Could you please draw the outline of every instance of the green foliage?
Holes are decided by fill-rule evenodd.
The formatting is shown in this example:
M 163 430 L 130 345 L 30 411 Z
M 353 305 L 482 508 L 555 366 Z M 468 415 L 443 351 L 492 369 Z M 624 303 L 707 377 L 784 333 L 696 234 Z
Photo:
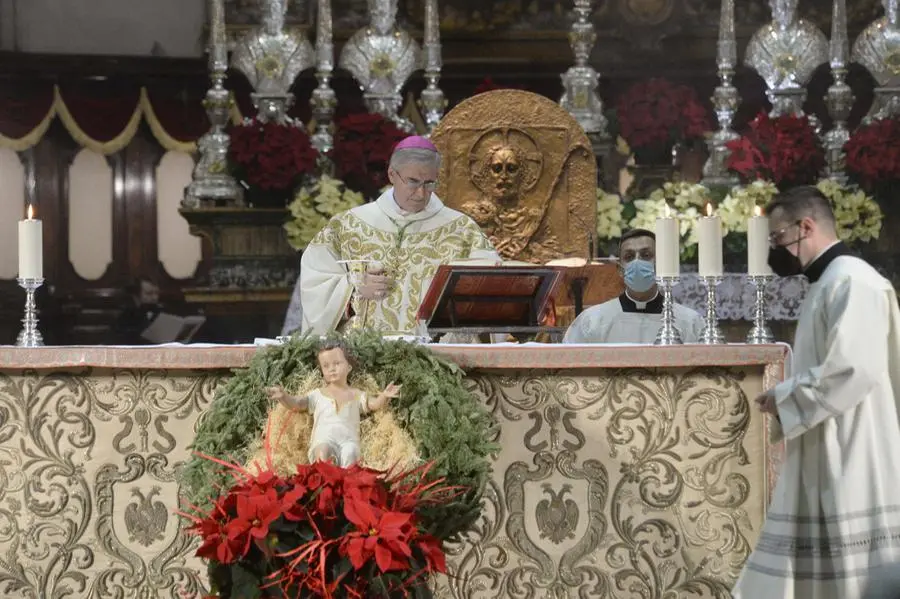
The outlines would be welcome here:
M 356 358 L 356 369 L 373 376 L 382 387 L 392 382 L 402 385 L 402 396 L 389 404 L 398 423 L 412 435 L 423 459 L 435 463 L 429 475 L 433 478 L 446 478 L 446 484 L 466 489 L 465 493 L 452 502 L 423 509 L 421 516 L 424 528 L 442 540 L 453 540 L 473 525 L 481 510 L 481 498 L 491 472 L 489 456 L 498 449 L 491 441 L 495 425 L 490 414 L 464 386 L 462 369 L 440 358 L 424 346 L 398 341 L 387 341 L 371 331 L 353 331 L 343 339 Z M 264 388 L 280 384 L 288 388 L 317 368 L 316 357 L 317 338 L 294 337 L 284 344 L 261 349 L 246 368 L 237 371 L 217 393 L 215 400 L 199 423 L 193 446 L 195 453 L 241 463 L 246 459 L 250 445 L 262 435 L 269 407 Z M 193 456 L 184 469 L 183 479 L 190 503 L 204 509 L 232 484 L 230 477 L 217 463 L 200 456 Z

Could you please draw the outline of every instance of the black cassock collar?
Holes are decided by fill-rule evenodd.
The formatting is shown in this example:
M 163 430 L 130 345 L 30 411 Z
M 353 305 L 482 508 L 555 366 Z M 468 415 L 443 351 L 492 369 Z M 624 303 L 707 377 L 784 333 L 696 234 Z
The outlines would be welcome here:
M 619 297 L 621 308 L 624 313 L 634 313 L 661 314 L 663 307 L 663 299 L 661 294 L 657 294 L 653 299 L 639 307 L 635 301 L 628 297 L 626 293 L 622 293 Z
M 816 283 L 833 260 L 841 256 L 853 254 L 844 242 L 839 241 L 826 250 L 825 252 L 808 265 L 803 274 L 811 284 Z

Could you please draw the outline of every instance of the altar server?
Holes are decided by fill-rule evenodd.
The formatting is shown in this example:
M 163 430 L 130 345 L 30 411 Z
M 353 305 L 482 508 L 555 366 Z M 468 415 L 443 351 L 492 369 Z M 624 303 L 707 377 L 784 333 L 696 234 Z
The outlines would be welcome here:
M 441 159 L 435 146 L 425 137 L 411 136 L 397 144 L 390 160 L 388 176 L 392 186 L 375 201 L 337 215 L 317 234 L 301 257 L 300 290 L 302 309 L 302 331 L 322 334 L 356 325 L 375 328 L 386 334 L 417 334 L 416 317 L 420 304 L 439 265 L 460 259 L 499 260 L 499 256 L 477 224 L 469 217 L 444 205 L 434 193 Z
M 619 247 L 619 258 L 626 288 L 623 294 L 617 298 L 586 309 L 570 325 L 564 337 L 564 343 L 578 344 L 591 343 L 622 343 L 649 344 L 654 342 L 662 322 L 663 297 L 658 292 L 655 277 L 655 233 L 644 229 L 633 229 L 622 236 Z M 675 325 L 685 343 L 697 342 L 704 325 L 701 315 L 677 302 L 674 306 Z
M 769 265 L 780 277 L 804 273 L 811 285 L 801 309 L 794 342 L 793 375 L 756 399 L 761 410 L 775 415 L 786 444 L 785 459 L 759 539 L 733 591 L 735 599 L 861 599 L 875 576 L 900 558 L 900 430 L 897 395 L 900 391 L 900 313 L 894 288 L 867 263 L 849 254 L 847 247 L 836 238 L 834 215 L 827 199 L 814 187 L 799 187 L 777 197 L 767 211 L 771 229 Z

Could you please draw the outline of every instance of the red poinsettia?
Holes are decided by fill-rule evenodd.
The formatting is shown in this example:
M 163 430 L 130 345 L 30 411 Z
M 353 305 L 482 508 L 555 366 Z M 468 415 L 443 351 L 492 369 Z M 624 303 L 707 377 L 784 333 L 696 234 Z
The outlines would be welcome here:
M 727 146 L 730 151 L 726 166 L 746 182 L 758 179 L 773 181 L 779 188 L 816 183 L 825 164 L 825 155 L 819 139 L 807 116 L 786 115 L 773 118 L 761 112 L 750 124 L 747 132 L 738 139 L 728 142 Z
M 637 160 L 646 162 L 669 159 L 673 147 L 680 143 L 689 143 L 701 140 L 712 127 L 709 112 L 700 101 L 694 89 L 684 85 L 677 85 L 662 78 L 655 78 L 631 86 L 617 99 L 615 114 L 619 132 L 633 151 Z
M 367 113 L 348 114 L 337 120 L 333 149 L 330 156 L 335 165 L 336 176 L 344 182 L 347 187 L 362 194 L 367 198 L 375 198 L 384 186 L 388 184 L 387 171 L 390 156 L 396 144 L 408 135 L 392 122 L 377 114 Z
M 900 120 L 888 118 L 874 121 L 868 124 L 862 125 L 853 132 L 845 146 L 847 171 L 862 185 L 871 190 L 900 183 Z
M 251 189 L 256 188 L 268 192 L 282 192 L 286 201 L 295 187 L 299 185 L 304 176 L 312 173 L 316 166 L 318 154 L 311 144 L 309 137 L 305 130 L 300 126 L 270 122 L 262 123 L 255 119 L 231 128 L 228 159 L 235 177 L 245 182 Z
M 257 596 L 260 588 L 278 587 L 283 596 L 311 597 L 362 598 L 389 591 L 392 596 L 430 597 L 426 578 L 435 572 L 446 572 L 446 562 L 440 541 L 421 529 L 417 513 L 424 506 L 446 502 L 457 496 L 459 491 L 442 485 L 442 480 L 426 482 L 429 466 L 393 476 L 359 466 L 340 468 L 326 461 L 298 467 L 295 475 L 283 477 L 272 472 L 270 463 L 256 475 L 234 465 L 210 458 L 232 470 L 238 482 L 207 511 L 183 515 L 194 521 L 188 530 L 203 539 L 197 555 L 211 562 L 210 575 L 214 587 L 231 597 Z

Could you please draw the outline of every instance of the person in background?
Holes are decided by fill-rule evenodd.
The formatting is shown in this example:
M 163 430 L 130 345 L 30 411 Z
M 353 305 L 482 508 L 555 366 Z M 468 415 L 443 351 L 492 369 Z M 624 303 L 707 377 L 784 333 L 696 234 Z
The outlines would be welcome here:
M 566 332 L 562 343 L 577 344 L 613 344 L 617 343 L 650 344 L 654 342 L 662 322 L 663 299 L 657 288 L 655 273 L 655 233 L 644 229 L 633 229 L 622 236 L 619 247 L 619 264 L 624 276 L 625 290 L 618 298 L 588 308 L 573 321 Z M 704 324 L 702 317 L 693 310 L 676 303 L 674 307 L 675 324 L 684 343 L 696 343 L 702 332 Z
M 760 536 L 732 592 L 734 599 L 860 599 L 867 596 L 896 597 L 890 578 L 900 558 L 900 417 L 900 311 L 894 286 L 863 260 L 851 255 L 849 249 L 837 238 L 834 214 L 828 200 L 816 187 L 804 186 L 778 195 L 766 211 L 771 226 L 769 265 L 777 276 L 805 275 L 810 285 L 799 314 L 793 348 L 793 375 L 755 399 L 760 410 L 773 416 L 777 434 L 785 440 L 785 457 Z
M 140 336 L 159 314 L 163 310 L 159 300 L 160 294 L 159 288 L 154 281 L 145 277 L 138 277 L 126 289 L 128 296 L 127 302 L 120 313 L 114 325 L 114 331 L 118 344 L 127 345 L 145 345 L 149 343 Z

